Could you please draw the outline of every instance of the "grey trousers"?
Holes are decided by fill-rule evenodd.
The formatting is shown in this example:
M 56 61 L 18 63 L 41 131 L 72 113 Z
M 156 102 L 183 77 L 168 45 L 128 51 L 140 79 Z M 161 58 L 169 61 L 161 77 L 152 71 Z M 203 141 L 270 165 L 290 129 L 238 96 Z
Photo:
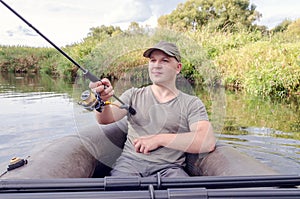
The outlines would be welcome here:
M 120 156 L 122 157 L 119 157 L 115 164 L 113 169 L 110 173 L 111 176 L 136 176 L 145 177 L 156 176 L 159 171 L 161 177 L 186 177 L 190 176 L 186 173 L 181 165 L 171 164 L 165 164 L 163 165 L 151 163 L 144 161 L 135 160 L 129 157 L 124 156 Z

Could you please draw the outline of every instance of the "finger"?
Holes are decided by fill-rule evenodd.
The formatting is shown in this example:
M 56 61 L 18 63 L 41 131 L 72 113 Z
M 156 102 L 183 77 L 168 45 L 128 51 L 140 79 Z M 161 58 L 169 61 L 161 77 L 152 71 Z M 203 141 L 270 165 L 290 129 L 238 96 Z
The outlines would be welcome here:
M 150 153 L 150 151 L 146 149 L 144 150 L 144 154 L 149 155 Z
M 140 151 L 140 147 L 141 147 L 140 143 L 138 143 L 134 145 L 135 149 L 135 151 L 139 153 Z
M 98 86 L 92 89 L 92 90 L 94 93 L 98 93 L 102 95 L 102 94 L 104 91 L 105 90 L 104 85 L 99 85 L 101 86 Z
M 103 88 L 102 93 L 104 95 L 109 95 L 112 91 L 113 93 L 113 88 L 111 87 L 105 87 L 104 85 L 100 86 Z
M 139 150 L 140 153 L 143 153 L 145 148 L 144 146 L 141 146 Z
M 100 94 L 100 98 L 101 96 L 102 100 L 107 101 L 108 100 L 113 96 L 114 92 L 113 90 L 109 92 L 108 92 L 105 90 L 103 90 Z
M 92 89 L 93 89 L 99 86 L 100 84 L 101 86 L 101 82 L 99 81 L 97 82 L 90 82 L 89 84 L 89 88 Z
M 111 87 L 111 82 L 106 78 L 101 79 L 100 81 L 102 85 L 106 85 L 107 87 Z

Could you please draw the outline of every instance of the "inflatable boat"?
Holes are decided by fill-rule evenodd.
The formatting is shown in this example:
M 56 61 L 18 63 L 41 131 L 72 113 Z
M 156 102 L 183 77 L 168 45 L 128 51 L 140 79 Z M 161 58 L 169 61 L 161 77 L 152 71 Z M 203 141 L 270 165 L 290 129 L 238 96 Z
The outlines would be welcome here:
M 255 198 L 259 197 L 268 198 L 300 198 L 300 189 L 296 187 L 300 185 L 300 179 L 299 175 L 284 176 L 280 175 L 269 167 L 227 145 L 218 144 L 214 151 L 206 154 L 187 154 L 186 165 L 186 170 L 191 177 L 183 178 L 163 178 L 159 176 L 146 178 L 136 177 L 116 177 L 108 176 L 111 167 L 121 153 L 126 136 L 127 128 L 123 120 L 117 123 L 106 125 L 100 125 L 96 124 L 83 126 L 79 129 L 77 134 L 68 136 L 55 140 L 35 154 L 31 155 L 28 159 L 21 161 L 21 165 L 17 168 L 12 168 L 0 177 L 0 198 L 4 199 L 9 198 L 19 199 L 28 198 L 103 198 L 107 199 L 126 198 L 172 199 L 199 198 Z
M 35 154 L 32 154 L 26 161 L 27 164 L 18 168 L 9 171 L 0 178 L 5 179 L 22 179 L 77 178 L 103 177 L 108 175 L 111 167 L 120 154 L 125 140 L 127 130 L 126 123 L 124 120 L 114 124 L 104 125 L 93 124 L 85 126 L 78 130 L 77 134 L 68 136 L 55 140 Z M 251 157 L 238 151 L 230 146 L 218 143 L 214 151 L 210 153 L 200 154 L 187 154 L 186 165 L 186 171 L 192 176 L 234 176 L 257 175 L 274 175 L 278 173 L 269 167 L 263 164 Z

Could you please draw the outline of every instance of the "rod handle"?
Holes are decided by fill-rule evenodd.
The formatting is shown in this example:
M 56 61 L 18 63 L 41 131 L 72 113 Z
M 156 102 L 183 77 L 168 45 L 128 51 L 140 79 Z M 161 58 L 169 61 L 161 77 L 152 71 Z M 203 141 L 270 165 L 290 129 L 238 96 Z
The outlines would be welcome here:
M 90 81 L 95 82 L 99 81 L 100 79 L 98 77 L 91 73 L 86 69 L 83 71 L 84 76 L 88 78 Z

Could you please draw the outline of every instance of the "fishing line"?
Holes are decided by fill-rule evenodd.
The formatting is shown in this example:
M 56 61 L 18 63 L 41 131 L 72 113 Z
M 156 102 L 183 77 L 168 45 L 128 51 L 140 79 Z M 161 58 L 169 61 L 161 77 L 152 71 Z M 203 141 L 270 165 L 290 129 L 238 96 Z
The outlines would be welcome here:
M 18 17 L 25 23 L 30 27 L 43 38 L 49 43 L 58 51 L 63 55 L 70 61 L 75 65 L 83 72 L 84 76 L 88 78 L 90 81 L 95 82 L 99 81 L 100 79 L 83 67 L 81 66 L 73 59 L 66 53 L 49 39 L 36 28 L 18 13 L 7 4 L 4 1 L 0 0 L 1 3 Z M 135 109 L 121 101 L 117 96 L 113 95 L 113 97 L 123 105 L 123 109 L 124 107 L 130 114 L 135 115 L 136 113 Z

